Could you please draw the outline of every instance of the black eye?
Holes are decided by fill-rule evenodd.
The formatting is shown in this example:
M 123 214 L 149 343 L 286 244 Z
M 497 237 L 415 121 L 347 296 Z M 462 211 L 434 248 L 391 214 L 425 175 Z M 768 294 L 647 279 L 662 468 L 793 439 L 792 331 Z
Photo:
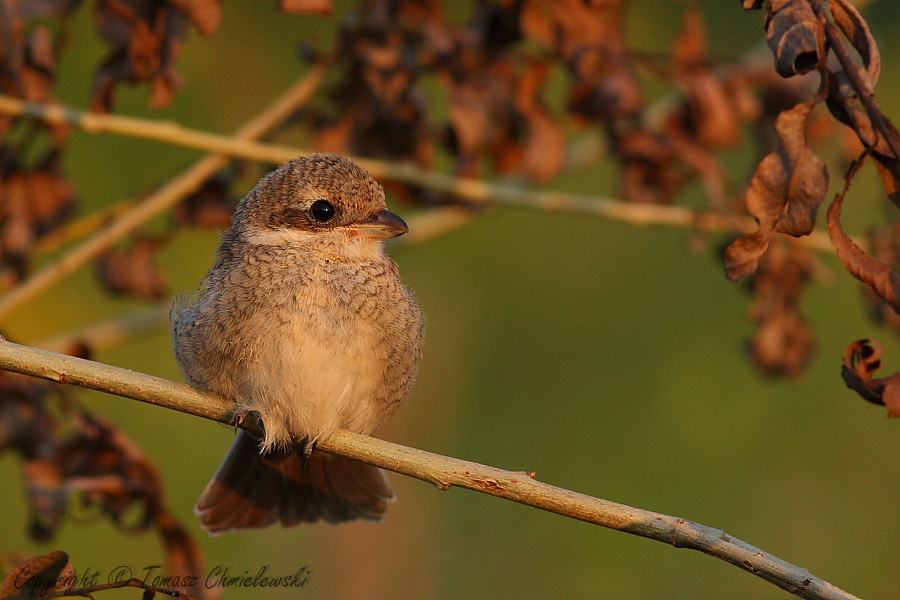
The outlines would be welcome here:
M 310 208 L 310 212 L 314 219 L 320 222 L 329 222 L 335 215 L 335 209 L 333 205 L 326 200 L 319 200 L 314 202 Z

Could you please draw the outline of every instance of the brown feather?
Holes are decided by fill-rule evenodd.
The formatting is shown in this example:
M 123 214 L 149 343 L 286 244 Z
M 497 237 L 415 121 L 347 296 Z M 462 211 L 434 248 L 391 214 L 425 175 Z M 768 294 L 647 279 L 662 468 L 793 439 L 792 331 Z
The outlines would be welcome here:
M 287 527 L 303 522 L 312 523 L 321 520 L 331 523 L 338 523 L 361 519 L 380 521 L 393 494 L 385 473 L 381 469 L 356 461 L 315 450 L 307 460 L 300 452 L 276 452 L 260 455 L 257 441 L 243 430 L 238 435 L 228 454 L 198 501 L 195 511 L 201 518 L 203 526 L 212 534 L 262 528 L 278 522 Z

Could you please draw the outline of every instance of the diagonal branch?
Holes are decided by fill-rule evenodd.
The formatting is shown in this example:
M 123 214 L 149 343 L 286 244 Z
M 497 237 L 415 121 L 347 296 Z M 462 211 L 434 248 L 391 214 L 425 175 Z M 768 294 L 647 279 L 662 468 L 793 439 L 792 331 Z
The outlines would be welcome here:
M 857 598 L 798 567 L 733 537 L 718 529 L 676 517 L 619 504 L 536 481 L 532 474 L 509 471 L 432 453 L 345 431 L 340 431 L 317 445 L 321 450 L 355 459 L 431 483 L 444 490 L 457 486 L 504 498 L 565 516 L 670 544 L 676 547 L 694 549 L 728 562 L 803 598 L 823 600 L 849 600 Z M 223 399 L 168 380 L 116 367 L 6 342 L 0 340 L 0 368 L 57 382 L 71 384 L 126 397 L 224 423 L 231 423 L 234 406 Z
M 56 283 L 102 253 L 150 220 L 195 191 L 210 177 L 228 163 L 228 154 L 218 153 L 205 157 L 171 180 L 161 188 L 116 218 L 106 227 L 77 246 L 59 260 L 29 278 L 0 298 L 0 316 L 5 315 L 28 300 Z M 238 139 L 250 140 L 262 137 L 288 118 L 303 104 L 311 98 L 326 74 L 327 64 L 318 64 L 306 76 L 286 91 L 261 113 L 242 126 L 233 136 Z

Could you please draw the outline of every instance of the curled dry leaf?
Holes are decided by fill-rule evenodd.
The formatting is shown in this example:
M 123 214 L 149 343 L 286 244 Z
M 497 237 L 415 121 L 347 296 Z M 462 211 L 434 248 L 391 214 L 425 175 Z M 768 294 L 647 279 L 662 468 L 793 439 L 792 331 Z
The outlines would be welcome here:
M 46 554 L 30 558 L 13 568 L 0 584 L 0 600 L 7 598 L 40 598 L 51 592 L 59 591 L 74 587 L 77 582 L 77 576 L 67 553 L 58 550 Z
M 824 31 L 821 23 L 816 16 L 808 0 L 769 0 L 766 5 L 766 31 L 768 44 L 775 57 L 775 68 L 782 77 L 788 77 L 809 72 L 816 68 L 825 54 Z
M 854 174 L 863 162 L 862 158 L 853 165 L 848 173 L 844 188 L 835 198 L 828 210 L 827 221 L 829 235 L 839 258 L 849 272 L 855 277 L 866 284 L 896 312 L 900 313 L 900 276 L 889 266 L 867 254 L 842 228 L 840 217 L 844 201 Z
M 862 398 L 874 404 L 886 406 L 890 417 L 900 417 L 900 372 L 884 378 L 874 378 L 875 373 L 881 366 L 881 360 L 883 353 L 883 347 L 879 342 L 866 339 L 861 339 L 849 345 L 845 352 L 842 368 L 842 376 L 847 386 L 858 393 Z
M 872 256 L 880 262 L 889 266 L 892 270 L 900 267 L 900 223 L 880 228 L 872 231 L 869 237 L 869 246 L 872 250 Z M 896 332 L 900 332 L 900 314 L 896 313 L 869 285 L 863 285 L 865 302 L 869 312 L 876 321 L 892 329 Z
M 835 22 L 861 56 L 864 64 L 870 90 L 874 90 L 880 75 L 881 65 L 880 52 L 868 25 L 856 8 L 846 0 L 832 0 L 830 4 L 833 17 Z
M 746 202 L 749 212 L 758 220 L 758 231 L 738 239 L 725 250 L 725 272 L 728 279 L 734 282 L 755 271 L 773 233 L 780 232 L 797 237 L 810 234 L 814 227 L 818 209 L 828 190 L 828 173 L 826 165 L 807 146 L 806 123 L 813 106 L 804 102 L 779 115 L 776 124 L 779 147 L 765 157 L 756 169 L 746 193 Z

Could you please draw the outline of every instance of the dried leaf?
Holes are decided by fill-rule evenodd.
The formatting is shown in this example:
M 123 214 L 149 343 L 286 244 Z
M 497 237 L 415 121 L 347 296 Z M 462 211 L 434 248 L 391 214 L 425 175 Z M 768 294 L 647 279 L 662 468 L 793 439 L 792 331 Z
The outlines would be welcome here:
M 891 166 L 896 167 L 897 160 L 892 161 L 894 165 L 875 154 L 875 164 L 880 178 L 886 193 L 893 203 L 900 209 L 900 176 L 895 168 L 891 168 Z
M 757 330 L 751 342 L 754 359 L 763 371 L 772 375 L 785 375 L 789 377 L 796 377 L 802 374 L 812 356 L 815 345 L 815 336 L 808 322 L 796 310 L 784 310 L 766 320 Z
M 828 210 L 827 219 L 829 235 L 837 253 L 838 257 L 848 271 L 855 277 L 866 284 L 896 312 L 900 313 L 900 276 L 889 266 L 877 260 L 868 254 L 853 241 L 842 228 L 840 221 L 841 210 L 853 176 L 858 168 L 862 163 L 861 159 L 853 166 L 848 174 L 844 189 L 835 198 Z
M 874 404 L 888 406 L 888 417 L 900 417 L 900 372 L 884 378 L 874 378 L 875 372 L 880 368 L 883 351 L 883 346 L 878 342 L 865 339 L 861 339 L 849 345 L 845 352 L 842 370 L 842 376 L 847 386 L 858 393 L 862 398 Z
M 198 191 L 190 195 L 177 205 L 175 211 L 175 222 L 182 226 L 209 228 L 224 230 L 230 225 L 235 202 L 228 194 L 230 187 L 234 180 L 234 173 L 226 171 L 207 180 Z
M 150 105 L 156 107 L 170 104 L 175 93 L 181 85 L 181 79 L 175 70 L 175 63 L 179 55 L 189 22 L 194 24 L 203 34 L 208 35 L 217 30 L 222 14 L 221 0 L 175 0 L 168 2 L 157 0 L 98 0 L 94 8 L 94 21 L 100 35 L 105 38 L 111 47 L 111 51 L 95 74 L 91 106 L 93 111 L 108 112 L 113 108 L 116 86 L 121 83 L 150 83 Z
M 548 5 L 541 0 L 525 0 L 520 16 L 520 26 L 525 36 L 539 43 L 548 48 L 552 48 L 554 44 L 555 36 L 551 14 L 547 11 Z
M 324 15 L 329 14 L 332 10 L 332 0 L 279 0 L 279 7 L 282 11 L 301 14 L 317 14 Z
M 0 452 L 13 448 L 26 457 L 37 456 L 45 451 L 44 442 L 58 430 L 59 425 L 47 407 L 48 386 L 31 378 L 9 372 L 0 371 Z
M 680 83 L 685 93 L 689 113 L 684 119 L 691 129 L 694 137 L 702 144 L 709 147 L 722 147 L 735 145 L 740 138 L 739 112 L 729 99 L 726 82 L 712 70 L 713 61 L 709 55 L 706 27 L 702 12 L 695 8 L 689 8 L 685 13 L 685 26 L 676 40 L 674 52 L 674 67 L 676 80 Z
M 141 236 L 130 248 L 118 248 L 106 254 L 98 263 L 98 275 L 105 288 L 113 294 L 124 295 L 134 295 L 145 300 L 159 300 L 166 297 L 168 293 L 167 277 L 155 261 L 157 253 L 163 248 L 164 238 Z
M 866 68 L 867 82 L 870 90 L 874 90 L 880 75 L 881 65 L 881 59 L 877 44 L 866 21 L 855 7 L 845 0 L 832 0 L 830 4 L 834 21 L 847 37 L 860 55 Z
M 221 595 L 218 587 L 206 588 L 204 578 L 199 576 L 205 572 L 202 553 L 196 541 L 180 523 L 169 513 L 161 510 L 156 516 L 155 522 L 163 541 L 167 556 L 167 575 L 179 578 L 182 581 L 195 581 L 193 586 L 181 587 L 187 594 L 200 598 L 210 599 Z
M 824 56 L 824 30 L 807 0 L 769 0 L 766 6 L 767 10 L 766 30 L 768 44 L 775 57 L 775 68 L 782 77 L 790 77 L 812 71 L 820 62 L 820 57 Z
M 807 145 L 806 124 L 813 105 L 802 103 L 789 110 L 782 112 L 775 123 L 780 147 L 763 159 L 754 173 L 746 194 L 747 210 L 758 220 L 759 228 L 746 242 L 738 240 L 726 249 L 725 260 L 726 277 L 734 283 L 755 269 L 761 252 L 765 252 L 766 240 L 776 231 L 797 237 L 810 234 L 814 227 L 818 209 L 828 189 L 828 172 L 825 163 L 811 152 Z
M 52 591 L 62 590 L 75 586 L 77 579 L 76 573 L 69 560 L 68 556 L 65 552 L 57 550 L 47 554 L 30 558 L 23 563 L 15 567 L 0 584 L 0 599 L 16 597 L 40 598 Z
M 212 35 L 218 28 L 221 22 L 223 11 L 222 4 L 222 0 L 171 0 L 173 4 L 185 13 L 201 33 L 206 36 Z
M 520 83 L 517 98 L 516 106 L 524 117 L 527 131 L 525 135 L 522 171 L 533 180 L 544 182 L 556 176 L 563 168 L 566 154 L 567 140 L 562 126 L 540 99 L 540 94 L 549 74 L 550 64 L 545 61 L 532 61 Z
M 753 295 L 753 301 L 749 310 L 750 317 L 758 326 L 750 342 L 750 347 L 756 364 L 767 374 L 796 377 L 802 374 L 811 358 L 816 345 L 814 332 L 801 311 L 800 301 L 807 287 L 815 264 L 814 259 L 808 251 L 796 246 L 788 247 L 783 243 L 774 243 L 760 263 L 759 270 L 751 281 L 750 289 Z
M 724 252 L 723 259 L 726 276 L 731 282 L 736 282 L 757 270 L 761 259 L 768 249 L 770 236 L 765 232 L 760 230 L 752 234 L 739 238 L 727 247 Z

